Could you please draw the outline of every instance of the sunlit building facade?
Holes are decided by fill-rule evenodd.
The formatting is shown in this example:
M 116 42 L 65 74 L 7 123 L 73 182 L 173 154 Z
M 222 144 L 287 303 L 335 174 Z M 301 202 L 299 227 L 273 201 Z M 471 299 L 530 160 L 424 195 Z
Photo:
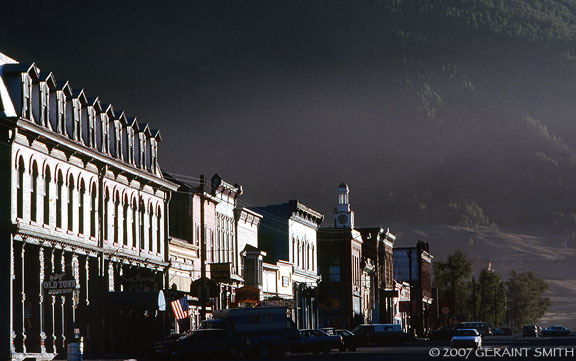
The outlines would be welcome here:
M 158 144 L 161 140 L 160 133 L 95 98 L 89 98 L 82 89 L 73 89 L 68 82 L 57 82 L 53 74 L 41 72 L 35 64 L 21 64 L 2 55 L 0 59 L 0 161 L 2 165 L 0 235 L 4 241 L 0 261 L 3 288 L 0 317 L 0 359 L 50 359 L 64 351 L 67 344 L 79 335 L 83 337 L 87 354 L 113 353 L 135 355 L 142 353 L 146 342 L 154 339 L 158 319 L 152 299 L 164 285 L 167 266 L 167 202 L 174 185 L 163 178 L 158 165 Z

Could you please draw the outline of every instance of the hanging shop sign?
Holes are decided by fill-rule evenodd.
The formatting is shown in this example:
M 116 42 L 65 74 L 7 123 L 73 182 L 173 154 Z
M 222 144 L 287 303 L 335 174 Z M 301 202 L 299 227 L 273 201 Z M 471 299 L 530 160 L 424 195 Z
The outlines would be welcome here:
M 77 287 L 77 283 L 74 277 L 73 277 L 63 272 L 62 273 L 50 274 L 49 273 L 42 285 L 43 289 L 47 292 L 48 295 L 67 295 L 72 294 Z
M 230 283 L 231 269 L 231 263 L 227 262 L 228 263 L 211 263 L 210 266 L 211 276 L 210 278 L 216 282 L 223 283 Z

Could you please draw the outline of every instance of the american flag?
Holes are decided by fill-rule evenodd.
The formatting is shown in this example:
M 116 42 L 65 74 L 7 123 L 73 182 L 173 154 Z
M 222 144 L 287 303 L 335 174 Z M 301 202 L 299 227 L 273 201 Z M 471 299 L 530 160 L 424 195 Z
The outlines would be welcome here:
M 180 320 L 186 318 L 187 316 L 188 306 L 187 299 L 188 298 L 184 297 L 182 298 L 171 302 L 171 306 L 173 311 L 175 315 L 176 320 Z

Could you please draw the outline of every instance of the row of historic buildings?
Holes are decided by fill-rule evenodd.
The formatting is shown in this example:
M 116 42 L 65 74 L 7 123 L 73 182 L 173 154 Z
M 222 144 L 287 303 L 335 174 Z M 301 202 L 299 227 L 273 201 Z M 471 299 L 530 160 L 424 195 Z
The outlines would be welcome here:
M 158 163 L 158 144 L 162 139 L 159 131 L 65 82 L 57 81 L 52 73 L 42 71 L 34 64 L 22 64 L 0 54 L 0 161 L 5 171 L 0 178 L 0 236 L 3 240 L 0 253 L 1 281 L 5 291 L 0 298 L 0 356 L 4 359 L 50 359 L 65 351 L 66 345 L 79 334 L 84 338 L 86 353 L 97 355 L 140 355 L 151 343 L 180 328 L 162 303 L 187 296 L 189 303 L 190 328 L 219 308 L 274 305 L 287 307 L 300 329 L 333 326 L 350 328 L 362 322 L 394 322 L 421 332 L 429 328 L 433 302 L 431 291 L 431 257 L 427 244 L 420 242 L 414 248 L 394 248 L 395 236 L 385 227 L 357 228 L 350 205 L 348 185 L 340 184 L 333 226 L 326 228 L 324 215 L 295 199 L 282 204 L 252 207 L 242 202 L 243 187 L 226 182 L 216 174 L 210 179 L 175 176 L 162 171 Z

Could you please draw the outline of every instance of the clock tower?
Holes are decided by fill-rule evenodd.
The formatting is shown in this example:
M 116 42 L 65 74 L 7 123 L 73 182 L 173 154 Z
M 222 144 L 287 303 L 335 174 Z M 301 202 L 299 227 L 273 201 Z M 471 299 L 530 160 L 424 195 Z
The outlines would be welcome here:
M 351 211 L 349 200 L 349 187 L 345 183 L 341 183 L 338 188 L 338 207 L 334 209 L 334 214 L 335 228 L 347 228 L 351 229 L 354 228 L 354 213 L 355 212 Z

